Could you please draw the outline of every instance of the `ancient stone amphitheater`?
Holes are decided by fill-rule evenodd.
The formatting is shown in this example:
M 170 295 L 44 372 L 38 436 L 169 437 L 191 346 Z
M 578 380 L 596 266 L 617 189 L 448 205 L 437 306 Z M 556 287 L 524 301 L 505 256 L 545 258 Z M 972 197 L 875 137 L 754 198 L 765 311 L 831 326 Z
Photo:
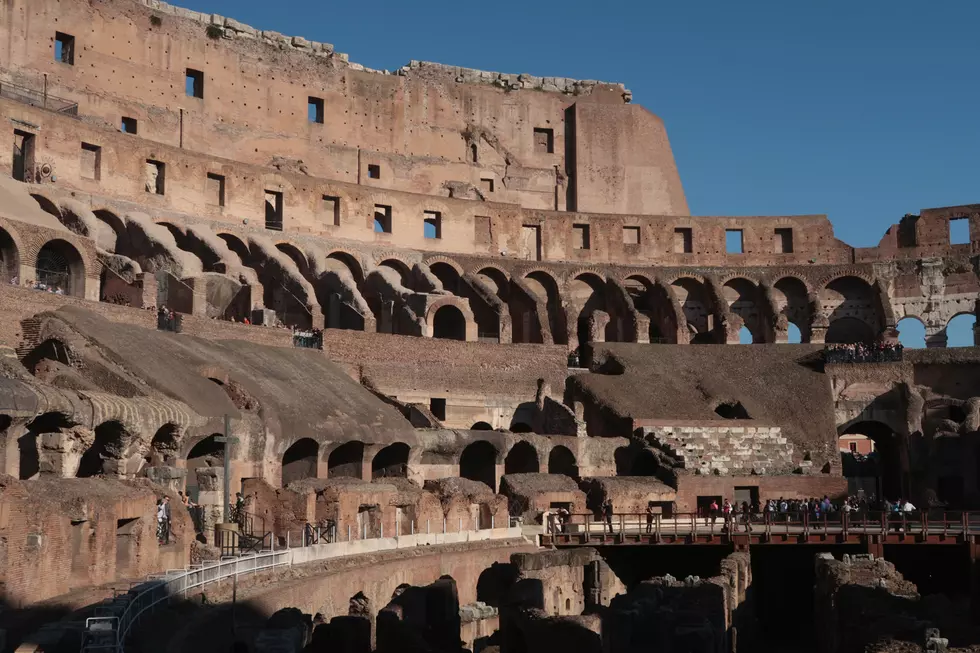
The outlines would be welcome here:
M 668 651 L 734 651 L 737 631 L 751 632 L 747 616 L 756 554 L 728 534 L 709 534 L 708 547 L 554 548 L 548 513 L 565 508 L 588 540 L 610 501 L 624 541 L 628 520 L 647 514 L 685 529 L 698 541 L 696 514 L 722 498 L 753 503 L 860 493 L 959 510 L 980 507 L 980 349 L 946 349 L 946 327 L 955 316 L 975 314 L 979 292 L 980 205 L 926 209 L 904 216 L 870 249 L 837 241 L 827 216 L 691 217 L 664 124 L 621 84 L 489 72 L 416 61 L 394 71 L 369 70 L 324 44 L 149 0 L 5 0 L 0 28 L 0 105 L 11 150 L 0 160 L 0 589 L 0 650 L 225 651 L 235 638 L 252 651 L 642 651 L 628 633 L 646 633 Z M 928 347 L 886 362 L 826 361 L 825 343 L 895 343 L 900 319 L 920 319 Z M 131 585 L 165 573 L 185 584 L 131 625 Z M 241 577 L 231 613 L 232 583 L 188 575 L 221 555 L 254 571 Z M 830 610 L 852 567 L 824 559 L 816 610 Z M 109 649 L 92 649 L 92 616 L 106 619 L 115 639 Z M 977 591 L 977 541 L 966 516 L 957 543 L 966 543 Z M 844 435 L 874 442 L 874 456 L 840 452 Z M 170 495 L 169 535 L 159 543 L 155 505 Z M 971 242 L 950 244 L 950 224 L 967 220 Z M 228 511 L 224 487 L 247 497 L 243 511 Z M 810 592 L 815 574 L 812 549 L 802 563 Z M 867 537 L 867 551 L 886 556 L 883 540 Z M 814 651 L 846 650 L 832 636 Z M 186 493 L 197 507 L 185 510 L 177 492 Z

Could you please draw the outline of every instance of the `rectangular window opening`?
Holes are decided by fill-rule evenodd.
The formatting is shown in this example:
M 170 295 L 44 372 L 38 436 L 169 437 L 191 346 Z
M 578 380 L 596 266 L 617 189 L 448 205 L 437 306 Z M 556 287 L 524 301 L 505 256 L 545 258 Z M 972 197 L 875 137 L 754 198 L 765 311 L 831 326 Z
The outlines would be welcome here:
M 308 99 L 308 119 L 310 123 L 323 124 L 324 122 L 324 99 L 311 96 Z
M 391 206 L 383 205 L 375 205 L 374 220 L 374 233 L 392 233 L 392 210 Z
M 691 228 L 678 228 L 674 230 L 674 253 L 693 253 L 693 240 Z
M 186 69 L 185 90 L 187 97 L 204 98 L 204 74 L 200 71 L 188 68 Z
M 101 176 L 101 147 L 83 142 L 81 145 L 80 176 L 84 179 L 95 180 L 99 180 Z
M 380 169 L 380 165 L 376 164 L 369 164 L 367 167 L 368 174 L 368 178 L 373 179 L 380 179 L 381 175 Z
M 540 261 L 542 254 L 542 246 L 540 229 L 540 225 L 523 225 L 522 228 L 521 240 L 519 244 L 519 257 L 525 260 L 531 260 Z
M 283 194 L 281 191 L 265 190 L 265 228 L 270 230 L 283 231 Z
M 533 132 L 534 138 L 534 152 L 540 154 L 549 154 L 554 153 L 554 131 L 550 128 L 534 128 Z
M 206 188 L 207 200 L 208 204 L 221 207 L 225 207 L 225 177 L 214 173 L 207 173 Z
M 166 167 L 164 163 L 157 161 L 148 159 L 145 163 L 145 188 L 146 192 L 159 195 L 165 195 L 165 175 Z
M 588 224 L 573 224 L 573 249 L 586 250 L 590 249 L 590 229 Z
M 629 246 L 640 245 L 640 227 L 636 226 L 627 226 L 623 228 L 623 244 Z
M 341 205 L 340 198 L 336 196 L 322 195 L 322 211 L 325 216 L 327 216 L 328 221 L 335 226 L 339 226 L 341 223 L 340 209 Z
M 424 214 L 424 239 L 441 239 L 441 212 L 425 211 Z
M 435 417 L 441 421 L 446 419 L 446 398 L 430 398 L 430 410 Z
M 121 132 L 129 134 L 138 134 L 138 123 L 137 119 L 129 117 L 122 117 L 121 124 Z
M 966 244 L 970 244 L 971 240 L 970 235 L 970 226 L 968 218 L 963 217 L 961 218 L 953 218 L 949 220 L 949 233 L 951 245 Z
M 481 178 L 480 182 L 480 186 L 481 190 L 485 193 L 494 193 L 494 179 L 490 178 Z
M 852 453 L 856 453 L 857 451 L 857 443 L 853 441 L 849 443 L 849 449 Z
M 19 130 L 14 130 L 14 140 L 12 170 L 12 175 L 15 180 L 23 182 L 35 182 L 35 165 L 34 161 L 35 139 L 35 135 L 31 133 Z
M 74 64 L 75 37 L 67 33 L 56 32 L 54 50 L 54 59 L 59 62 L 71 65 Z
M 794 249 L 793 244 L 793 232 L 792 228 L 777 228 L 775 231 L 775 249 L 776 253 L 793 253 Z
M 728 229 L 726 232 L 726 253 L 731 254 L 740 254 L 744 253 L 743 246 L 743 231 L 739 229 Z

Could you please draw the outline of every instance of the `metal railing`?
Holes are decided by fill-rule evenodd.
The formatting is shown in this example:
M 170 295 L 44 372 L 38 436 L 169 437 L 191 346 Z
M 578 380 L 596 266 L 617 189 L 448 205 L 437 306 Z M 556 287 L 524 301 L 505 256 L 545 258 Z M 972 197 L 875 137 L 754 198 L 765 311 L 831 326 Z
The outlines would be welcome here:
M 33 106 L 51 110 L 76 117 L 78 113 L 78 104 L 62 98 L 46 94 L 45 92 L 8 82 L 0 82 L 0 97 L 9 99 Z
M 291 564 L 291 553 L 286 550 L 262 552 L 249 556 L 226 558 L 208 565 L 193 566 L 184 570 L 174 570 L 132 587 L 127 593 L 116 596 L 97 608 L 95 616 L 86 619 L 81 652 L 86 653 L 122 653 L 127 638 L 134 625 L 146 614 L 165 602 L 178 597 L 186 597 L 189 592 L 209 584 L 244 575 Z
M 670 516 L 642 513 L 617 513 L 608 517 L 596 516 L 591 513 L 569 515 L 564 521 L 550 520 L 546 525 L 546 534 L 554 536 L 557 542 L 567 538 L 587 539 L 609 535 L 651 535 L 658 539 L 664 536 L 677 536 L 722 535 L 741 532 L 758 534 L 817 535 L 885 535 L 892 533 L 927 535 L 980 535 L 980 512 L 956 511 L 930 511 L 892 512 L 863 510 L 848 512 L 835 511 L 821 514 L 798 512 L 735 513 L 727 516 L 720 512 L 715 514 L 695 513 L 676 513 Z
M 293 334 L 293 346 L 298 348 L 323 349 L 323 334 L 321 330 L 316 329 L 305 331 L 295 331 Z

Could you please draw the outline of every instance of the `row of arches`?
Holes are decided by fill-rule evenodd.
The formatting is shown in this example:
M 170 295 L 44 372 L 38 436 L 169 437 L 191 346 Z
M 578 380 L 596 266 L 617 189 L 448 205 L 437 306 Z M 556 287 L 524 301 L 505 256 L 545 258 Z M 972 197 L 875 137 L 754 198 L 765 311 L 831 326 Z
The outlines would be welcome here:
M 938 328 L 928 329 L 920 318 L 913 316 L 906 317 L 898 321 L 896 325 L 899 340 L 905 348 L 923 348 L 929 346 L 960 347 L 975 346 L 974 328 L 976 324 L 976 316 L 969 313 L 960 313 L 947 321 L 945 325 Z

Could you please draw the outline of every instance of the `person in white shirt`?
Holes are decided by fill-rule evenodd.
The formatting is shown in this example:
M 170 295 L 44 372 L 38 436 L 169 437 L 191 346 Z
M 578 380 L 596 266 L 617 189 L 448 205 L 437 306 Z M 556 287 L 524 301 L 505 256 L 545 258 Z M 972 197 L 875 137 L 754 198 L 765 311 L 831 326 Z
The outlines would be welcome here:
M 909 501 L 906 501 L 903 506 L 902 508 L 903 512 L 908 513 L 910 513 L 916 510 L 915 506 Z

